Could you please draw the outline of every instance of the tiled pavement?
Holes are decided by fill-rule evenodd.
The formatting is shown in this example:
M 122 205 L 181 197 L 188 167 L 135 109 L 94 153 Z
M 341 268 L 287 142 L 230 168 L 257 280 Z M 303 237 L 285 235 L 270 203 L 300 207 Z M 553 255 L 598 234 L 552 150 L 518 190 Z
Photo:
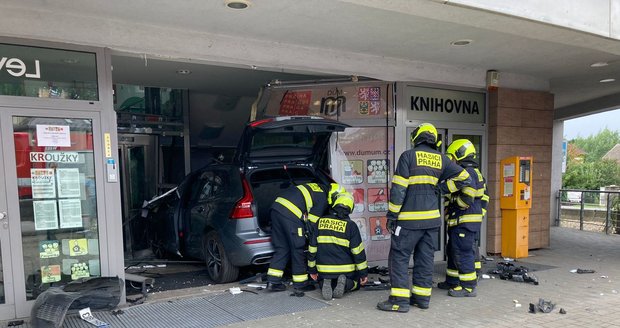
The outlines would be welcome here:
M 387 298 L 389 291 L 358 291 L 341 299 L 328 301 L 329 306 L 307 311 L 274 316 L 262 319 L 237 322 L 229 327 L 383 327 L 391 326 L 428 327 L 620 327 L 620 235 L 607 235 L 555 227 L 551 229 L 550 248 L 530 251 L 530 257 L 518 260 L 515 264 L 539 269 L 534 273 L 540 281 L 539 285 L 494 279 L 480 280 L 477 298 L 458 299 L 447 296 L 445 291 L 434 288 L 430 310 L 412 308 L 409 313 L 389 313 L 375 310 L 376 303 Z M 164 307 L 168 304 L 179 304 L 173 300 L 181 297 L 183 302 L 198 302 L 213 295 L 226 292 L 231 285 L 217 285 L 204 288 L 194 288 L 150 295 L 148 303 L 139 307 Z M 528 303 L 537 303 L 540 297 L 556 303 L 556 309 L 550 313 L 528 313 Z M 176 316 L 196 316 L 196 312 L 180 313 L 184 308 L 169 306 Z M 443 280 L 442 272 L 446 265 L 442 263 L 437 266 L 434 282 Z M 577 274 L 569 271 L 578 268 L 596 270 L 591 274 Z M 322 302 L 319 290 L 305 294 Z M 275 306 L 277 302 L 268 301 L 276 295 L 271 294 L 263 299 Z M 488 262 L 485 268 L 494 267 L 494 262 Z M 566 309 L 566 314 L 559 314 L 559 308 Z M 289 299 L 288 293 L 281 293 L 281 297 Z M 181 319 L 177 327 L 186 327 Z M 519 303 L 520 307 L 515 306 L 515 301 Z

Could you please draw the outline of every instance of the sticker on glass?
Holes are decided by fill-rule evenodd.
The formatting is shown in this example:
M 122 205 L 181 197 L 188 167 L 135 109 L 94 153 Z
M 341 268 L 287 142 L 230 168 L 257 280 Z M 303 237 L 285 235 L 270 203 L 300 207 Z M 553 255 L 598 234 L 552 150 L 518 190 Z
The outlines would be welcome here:
M 35 224 L 35 230 L 45 230 L 58 229 L 58 225 L 57 206 L 56 200 L 43 200 L 39 201 L 33 201 L 33 213 Z
M 50 265 L 48 266 L 43 266 L 39 269 L 41 269 L 41 279 L 42 283 L 48 283 L 59 282 L 61 279 L 61 266 L 59 265 Z
M 60 256 L 60 245 L 58 240 L 44 240 L 39 242 L 39 251 L 40 257 L 41 259 L 54 258 Z
M 74 256 L 87 255 L 88 253 L 88 243 L 87 239 L 83 238 L 84 239 L 70 239 L 69 242 L 69 254 L 70 256 Z

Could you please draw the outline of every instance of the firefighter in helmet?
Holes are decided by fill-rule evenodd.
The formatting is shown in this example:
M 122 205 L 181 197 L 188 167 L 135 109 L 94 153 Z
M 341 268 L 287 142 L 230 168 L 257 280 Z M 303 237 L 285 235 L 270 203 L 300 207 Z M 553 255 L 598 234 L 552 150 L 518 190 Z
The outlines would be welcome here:
M 313 280 L 318 280 L 321 286 L 323 299 L 329 300 L 342 297 L 344 293 L 356 290 L 366 283 L 368 268 L 365 251 L 358 226 L 349 217 L 354 205 L 353 197 L 349 192 L 338 194 L 328 214 L 320 218 L 315 226 L 309 242 L 308 271 Z
M 275 251 L 267 273 L 268 287 L 270 291 L 283 291 L 287 289 L 282 280 L 285 268 L 290 260 L 291 264 L 293 286 L 297 292 L 313 289 L 314 285 L 308 283 L 307 264 L 305 253 L 307 240 L 308 227 L 316 223 L 319 218 L 324 215 L 331 203 L 332 197 L 337 194 L 346 190 L 334 182 L 328 185 L 313 183 L 306 183 L 286 188 L 276 199 L 271 208 L 272 242 Z
M 472 184 L 446 198 L 445 214 L 447 222 L 449 240 L 447 245 L 448 255 L 447 260 L 446 281 L 438 283 L 438 288 L 447 289 L 450 296 L 457 297 L 476 297 L 477 272 L 480 268 L 478 248 L 478 242 L 481 225 L 486 209 L 489 198 L 486 188 L 486 181 L 479 169 L 479 165 L 476 159 L 476 150 L 472 142 L 466 139 L 459 139 L 452 142 L 447 149 L 446 153 L 448 157 L 466 170 L 472 178 Z M 468 207 L 466 203 L 472 203 Z
M 411 305 L 428 309 L 431 295 L 434 253 L 441 224 L 440 205 L 440 193 L 454 193 L 470 185 L 471 181 L 469 173 L 438 150 L 440 143 L 436 129 L 432 124 L 422 123 L 411 133 L 411 141 L 413 148 L 406 151 L 400 156 L 392 181 L 387 219 L 387 228 L 392 233 L 389 260 L 391 287 L 389 299 L 377 304 L 377 309 L 385 311 L 408 312 Z M 410 282 L 408 272 L 409 260 L 413 252 L 414 262 L 412 281 Z

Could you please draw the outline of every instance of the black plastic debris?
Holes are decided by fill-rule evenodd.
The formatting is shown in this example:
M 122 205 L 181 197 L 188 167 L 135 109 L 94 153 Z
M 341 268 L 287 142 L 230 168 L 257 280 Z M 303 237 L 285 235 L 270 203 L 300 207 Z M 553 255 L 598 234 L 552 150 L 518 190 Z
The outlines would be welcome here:
M 533 303 L 529 303 L 529 313 L 535 313 L 537 312 L 537 308 L 535 304 Z
M 538 308 L 541 312 L 545 313 L 549 313 L 552 312 L 556 305 L 549 300 L 545 300 L 541 298 L 540 297 L 538 304 Z
M 567 312 L 562 308 L 560 308 L 559 313 L 562 314 L 566 314 Z
M 503 280 L 510 280 L 520 282 L 532 283 L 535 285 L 539 284 L 537 277 L 531 273 L 529 273 L 529 268 L 522 266 L 516 266 L 512 263 L 503 261 L 497 263 L 497 268 L 488 272 L 490 273 L 499 275 L 499 278 Z
M 576 273 L 581 274 L 586 274 L 593 273 L 597 272 L 595 270 L 587 269 L 580 269 L 578 268 L 576 272 Z
M 368 268 L 368 273 L 371 274 L 378 274 L 384 276 L 388 276 L 389 274 L 389 268 L 384 266 L 374 266 Z

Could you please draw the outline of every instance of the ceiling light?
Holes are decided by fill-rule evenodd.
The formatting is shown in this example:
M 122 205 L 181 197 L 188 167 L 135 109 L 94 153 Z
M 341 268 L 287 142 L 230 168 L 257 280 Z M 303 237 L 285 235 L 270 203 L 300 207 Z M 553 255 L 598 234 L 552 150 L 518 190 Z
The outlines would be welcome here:
M 453 46 L 465 46 L 470 44 L 474 40 L 466 39 L 462 39 L 460 40 L 452 41 L 450 44 Z
M 613 82 L 616 80 L 613 78 L 606 78 L 608 79 L 603 79 L 598 82 L 602 83 L 608 83 Z
M 188 69 L 180 69 L 176 71 L 177 74 L 186 75 L 192 74 L 190 73 L 192 72 Z
M 602 67 L 607 66 L 610 64 L 607 62 L 596 62 L 590 65 L 592 67 Z
M 228 8 L 235 9 L 244 9 L 248 8 L 251 4 L 250 0 L 225 0 L 225 3 Z

